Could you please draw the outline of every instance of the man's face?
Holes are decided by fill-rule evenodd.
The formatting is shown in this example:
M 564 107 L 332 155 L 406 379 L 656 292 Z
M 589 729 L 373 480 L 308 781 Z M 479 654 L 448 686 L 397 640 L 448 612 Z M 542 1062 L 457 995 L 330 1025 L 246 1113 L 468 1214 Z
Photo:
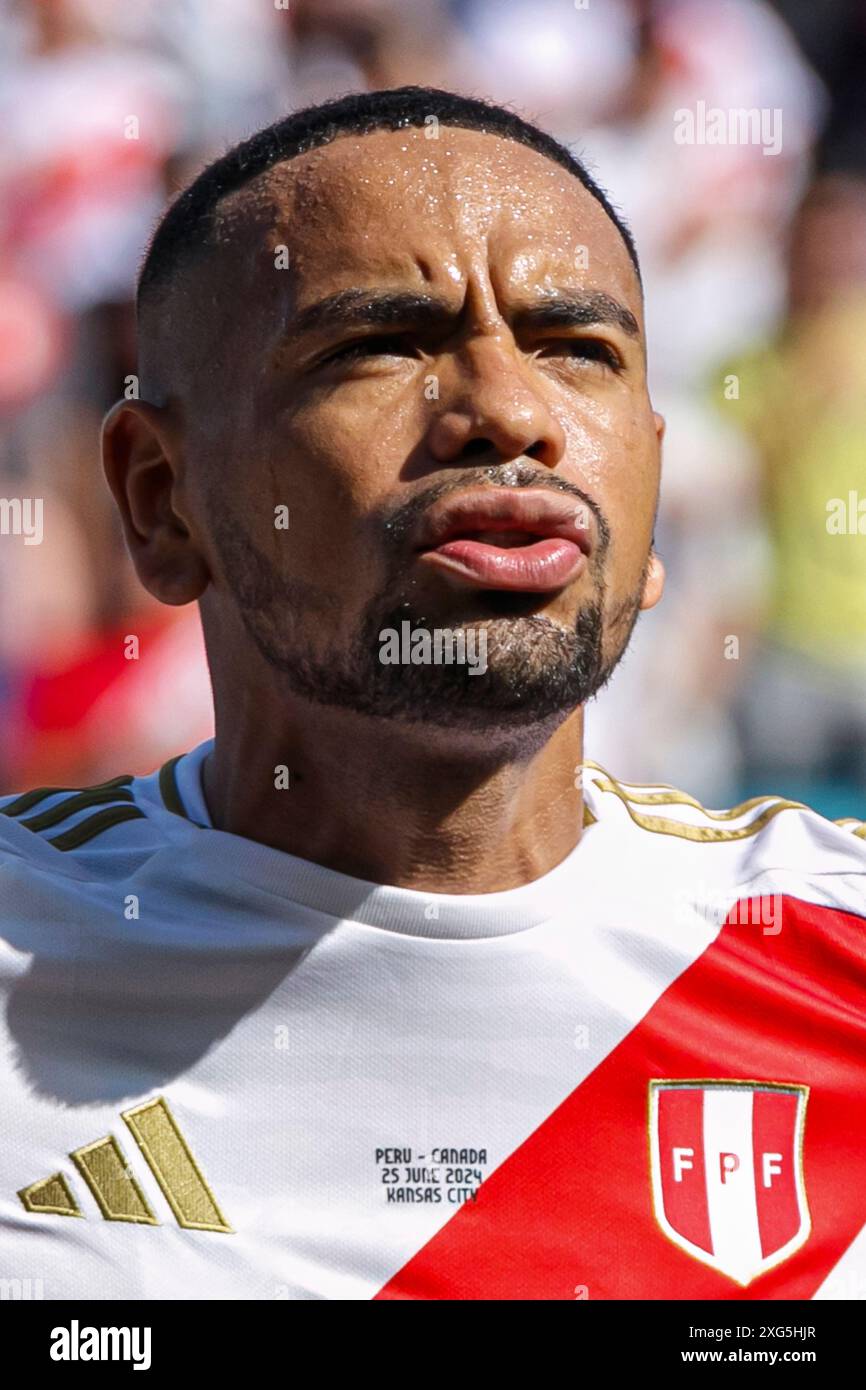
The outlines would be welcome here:
M 211 345 L 186 401 L 185 469 L 213 583 L 202 601 L 206 632 L 211 645 L 227 630 L 243 631 L 287 688 L 305 698 L 394 719 L 454 727 L 523 727 L 566 714 L 593 694 L 622 654 L 639 608 L 657 600 L 661 582 L 650 555 L 659 473 L 659 426 L 647 395 L 640 289 L 623 241 L 601 207 L 571 174 L 532 150 L 488 134 L 442 127 L 436 140 L 417 129 L 344 138 L 271 171 L 248 196 L 225 202 L 229 236 L 202 274 L 220 275 Z M 486 670 L 446 664 L 390 665 L 381 661 L 382 632 L 407 622 L 417 628 L 484 631 Z

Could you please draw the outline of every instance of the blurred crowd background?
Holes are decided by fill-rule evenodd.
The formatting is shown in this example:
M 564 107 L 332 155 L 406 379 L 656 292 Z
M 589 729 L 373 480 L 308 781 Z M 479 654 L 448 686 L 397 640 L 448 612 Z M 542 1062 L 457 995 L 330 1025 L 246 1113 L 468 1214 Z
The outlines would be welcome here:
M 623 779 L 679 785 L 716 808 L 753 793 L 780 791 L 834 816 L 866 814 L 866 0 L 268 0 L 5 0 L 0 7 L 0 498 L 44 498 L 44 541 L 0 534 L 0 788 L 82 784 L 149 769 L 212 732 L 208 681 L 196 608 L 168 609 L 151 600 L 133 577 L 98 463 L 98 422 L 136 368 L 131 291 L 144 247 L 165 200 L 226 146 L 291 109 L 350 90 L 414 83 L 440 85 L 510 103 L 576 148 L 611 194 L 635 231 L 645 276 L 652 399 L 668 420 L 658 546 L 668 566 L 669 588 L 663 604 L 640 620 L 630 653 L 588 715 L 587 754 Z M 676 110 L 710 108 L 781 111 L 782 149 L 767 154 L 761 144 L 679 144 L 674 136 Z M 139 636 L 139 660 L 126 660 L 123 638 Z

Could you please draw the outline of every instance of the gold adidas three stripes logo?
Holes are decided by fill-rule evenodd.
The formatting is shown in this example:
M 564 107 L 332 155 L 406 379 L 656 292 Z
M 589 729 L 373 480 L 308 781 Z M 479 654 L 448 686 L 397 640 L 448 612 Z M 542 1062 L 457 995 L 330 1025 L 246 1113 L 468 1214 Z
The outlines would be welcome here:
M 229 1233 L 233 1231 L 223 1213 L 164 1097 L 159 1097 L 120 1114 L 181 1227 L 188 1229 Z M 118 1140 L 111 1134 L 70 1152 L 70 1158 L 88 1186 L 105 1220 L 154 1225 L 160 1224 Z M 17 1194 L 28 1213 L 84 1217 L 67 1177 L 61 1171 L 21 1189 Z

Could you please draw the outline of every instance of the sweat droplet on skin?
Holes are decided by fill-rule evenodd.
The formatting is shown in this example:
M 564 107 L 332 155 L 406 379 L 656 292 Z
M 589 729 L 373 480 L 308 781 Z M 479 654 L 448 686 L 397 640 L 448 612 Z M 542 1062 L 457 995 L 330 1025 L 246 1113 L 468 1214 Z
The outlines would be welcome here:
M 513 486 L 518 485 L 523 471 L 517 461 L 513 461 L 488 471 L 495 475 L 497 479 L 501 484 Z

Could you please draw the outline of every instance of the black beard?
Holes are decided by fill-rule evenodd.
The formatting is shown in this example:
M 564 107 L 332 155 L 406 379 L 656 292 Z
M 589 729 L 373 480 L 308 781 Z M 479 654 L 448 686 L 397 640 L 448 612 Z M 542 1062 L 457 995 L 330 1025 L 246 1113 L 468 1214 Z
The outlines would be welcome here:
M 233 519 L 229 524 L 224 515 L 212 517 L 217 546 L 246 631 L 267 663 L 283 676 L 288 691 L 312 704 L 343 708 L 368 717 L 471 731 L 526 729 L 561 719 L 593 697 L 609 679 L 627 645 L 638 614 L 643 585 L 608 618 L 609 657 L 605 656 L 604 586 L 601 570 L 608 539 L 602 522 L 603 544 L 594 564 L 595 596 L 579 610 L 572 629 L 530 610 L 538 606 L 537 596 L 485 591 L 475 596 L 478 619 L 439 623 L 439 630 L 485 633 L 487 669 L 474 671 L 469 663 L 385 664 L 380 658 L 383 629 L 435 632 L 434 624 L 414 604 L 398 578 L 401 556 L 396 550 L 390 580 L 365 611 L 356 638 L 339 650 L 321 647 L 331 605 L 312 583 L 285 579 Z M 320 640 L 304 642 L 301 614 L 318 630 Z M 391 529 L 397 541 L 411 511 L 408 507 L 402 524 Z
M 360 714 L 407 723 L 419 722 L 447 727 L 483 728 L 496 723 L 522 726 L 572 710 L 593 695 L 606 678 L 601 657 L 601 610 L 595 603 L 582 609 L 574 631 L 567 631 L 543 616 L 488 620 L 472 625 L 476 633 L 486 632 L 486 669 L 473 671 L 467 662 L 416 664 L 382 664 L 380 634 L 385 628 L 401 633 L 401 624 L 408 621 L 412 632 L 433 631 L 404 605 L 386 614 L 369 613 L 364 625 L 364 634 L 348 653 L 324 663 L 312 662 L 307 653 L 277 649 L 247 613 L 244 618 L 248 630 L 268 664 L 283 673 L 291 692 L 313 703 L 351 709 Z M 463 623 L 451 631 L 468 630 Z

